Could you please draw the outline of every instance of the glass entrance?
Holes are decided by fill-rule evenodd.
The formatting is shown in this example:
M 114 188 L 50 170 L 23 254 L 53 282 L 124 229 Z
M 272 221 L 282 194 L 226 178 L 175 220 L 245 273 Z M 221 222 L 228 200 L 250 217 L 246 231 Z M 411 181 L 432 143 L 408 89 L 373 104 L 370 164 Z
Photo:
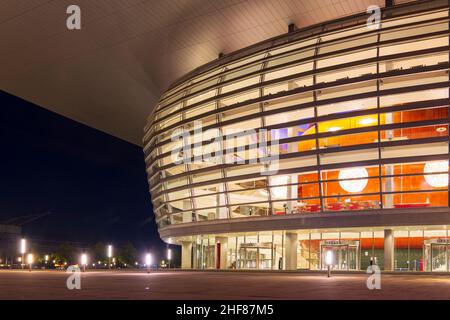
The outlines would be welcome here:
M 424 252 L 426 271 L 432 271 L 440 272 L 449 270 L 448 266 L 449 262 L 448 255 L 448 245 L 446 239 L 432 239 L 424 241 Z
M 323 270 L 327 269 L 327 262 L 326 260 L 327 252 L 331 252 L 332 262 L 332 269 L 337 270 L 359 270 L 359 241 L 321 241 L 321 267 Z
M 272 243 L 244 243 L 240 245 L 239 254 L 239 269 L 272 269 Z

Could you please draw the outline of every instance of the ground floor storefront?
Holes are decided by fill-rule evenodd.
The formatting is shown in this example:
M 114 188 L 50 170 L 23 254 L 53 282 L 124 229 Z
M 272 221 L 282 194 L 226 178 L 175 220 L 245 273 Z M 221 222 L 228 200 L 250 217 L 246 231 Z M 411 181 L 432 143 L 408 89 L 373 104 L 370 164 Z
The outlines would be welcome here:
M 399 271 L 450 272 L 450 233 L 447 226 L 423 226 L 417 227 L 371 228 L 328 230 L 307 230 L 267 231 L 248 233 L 209 235 L 201 235 L 176 239 L 176 243 L 182 245 L 182 268 L 191 269 L 279 270 L 323 270 L 327 268 L 327 263 L 331 263 L 333 270 L 366 270 L 369 265 L 378 265 L 381 270 L 392 271 Z

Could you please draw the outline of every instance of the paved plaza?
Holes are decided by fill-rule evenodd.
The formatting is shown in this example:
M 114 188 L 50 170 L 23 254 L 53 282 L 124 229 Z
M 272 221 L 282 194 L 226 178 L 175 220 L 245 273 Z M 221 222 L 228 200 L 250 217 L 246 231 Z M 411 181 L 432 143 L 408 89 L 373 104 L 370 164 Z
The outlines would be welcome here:
M 2 270 L 0 274 L 0 299 L 182 299 L 284 299 L 446 299 L 450 299 L 450 275 L 394 275 L 390 274 L 382 275 L 381 282 L 381 290 L 368 290 L 366 285 L 367 275 L 362 273 L 354 274 L 335 274 L 329 279 L 322 273 L 268 273 L 246 272 L 188 272 L 174 271 L 156 272 L 149 274 L 143 271 L 91 271 L 81 274 L 81 290 L 68 290 L 66 284 L 69 275 L 62 271 L 10 271 Z

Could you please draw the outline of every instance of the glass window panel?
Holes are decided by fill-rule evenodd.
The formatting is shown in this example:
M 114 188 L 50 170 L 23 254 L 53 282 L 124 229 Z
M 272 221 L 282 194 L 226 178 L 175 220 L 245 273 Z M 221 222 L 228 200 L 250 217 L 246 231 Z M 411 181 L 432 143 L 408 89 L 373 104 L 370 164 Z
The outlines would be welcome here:
M 278 84 L 269 86 L 264 88 L 263 94 L 266 95 L 275 94 L 280 92 L 292 90 L 300 87 L 311 86 L 313 83 L 313 78 L 311 77 L 304 77 L 306 78 L 302 78 L 285 82 L 279 83 Z
M 412 75 L 393 77 L 383 79 L 381 83 L 380 90 L 384 90 L 398 88 L 402 88 L 410 86 L 430 84 L 430 83 L 447 82 L 448 80 L 448 75 L 446 71 L 439 71 L 435 72 L 425 73 L 420 73 Z
M 377 35 L 371 35 L 373 36 L 369 36 L 358 38 L 359 39 L 348 40 L 320 47 L 319 52 L 319 54 L 323 54 L 337 51 L 355 47 L 373 44 L 377 42 Z
M 425 21 L 446 17 L 448 16 L 448 12 L 445 10 L 446 11 L 441 11 L 430 13 L 416 15 L 412 15 L 404 18 L 399 18 L 391 20 L 385 21 L 381 24 L 383 28 L 387 28 L 401 25 L 406 24 L 413 23 L 421 21 Z
M 264 81 L 268 81 L 279 78 L 288 76 L 299 73 L 310 71 L 313 69 L 313 62 L 309 62 L 304 64 L 298 65 L 292 67 L 286 68 L 280 70 L 269 72 L 264 75 Z
M 249 189 L 261 188 L 260 189 L 267 187 L 267 177 L 258 176 L 257 177 L 249 179 L 240 180 L 228 182 L 228 190 L 231 191 Z
M 227 177 L 244 176 L 244 175 L 253 174 L 260 174 L 265 171 L 264 170 L 263 166 L 260 164 L 256 164 L 252 165 L 238 165 L 232 168 L 228 168 L 227 171 Z
M 222 112 L 222 116 L 221 120 L 222 122 L 234 119 L 243 117 L 248 115 L 255 114 L 255 116 L 260 111 L 260 107 L 259 103 L 255 104 L 252 104 L 237 108 L 227 111 Z
M 182 177 L 180 178 L 172 179 L 168 181 L 167 182 L 167 189 L 170 189 L 179 187 L 183 186 L 187 186 L 187 179 L 186 177 Z
M 271 100 L 264 102 L 264 110 L 269 111 L 267 110 L 272 110 L 281 108 L 289 106 L 298 105 L 313 102 L 313 94 L 310 92 L 307 93 L 297 94 Z
M 435 23 L 426 25 L 404 28 L 400 30 L 390 31 L 392 32 L 386 32 L 381 34 L 380 40 L 383 41 L 394 39 L 402 39 L 408 37 L 425 34 L 443 31 L 448 31 L 448 22 L 441 22 L 439 23 Z
M 267 67 L 271 67 L 279 65 L 296 61 L 304 59 L 311 57 L 313 57 L 314 53 L 314 49 L 310 49 L 308 50 L 307 50 L 284 56 L 275 58 L 271 60 L 267 63 Z
M 393 70 L 397 70 L 413 68 L 419 68 L 422 66 L 429 66 L 436 65 L 442 63 L 448 62 L 448 53 L 437 53 L 439 54 L 434 54 L 401 59 L 396 60 L 382 61 L 379 63 L 381 73 Z
M 351 134 L 346 134 L 339 136 L 328 137 L 319 139 L 320 148 L 332 148 L 348 146 L 364 144 L 377 143 L 378 141 L 378 132 L 373 129 L 373 131 L 363 133 Z
M 426 49 L 443 46 L 448 46 L 449 40 L 448 42 L 448 37 L 440 37 L 436 38 L 430 39 L 411 42 L 394 45 L 386 46 L 380 48 L 380 56 L 390 55 L 395 54 L 408 52 L 421 50 Z
M 318 116 L 322 116 L 332 114 L 336 114 L 341 113 L 343 114 L 352 111 L 363 110 L 368 109 L 372 109 L 377 107 L 377 98 L 365 98 L 367 99 L 362 99 L 342 102 L 329 104 L 320 106 L 318 106 Z
M 193 97 L 187 100 L 186 104 L 187 106 L 192 105 L 210 98 L 215 96 L 217 91 L 216 89 L 212 89 L 212 90 L 207 91 Z
M 208 181 L 210 181 L 223 178 L 222 177 L 221 172 L 220 170 L 214 170 L 216 171 L 211 171 L 204 173 L 194 174 L 193 177 L 193 183 L 198 183 Z
M 369 92 L 376 91 L 377 87 L 375 81 L 367 81 L 363 82 L 357 83 L 354 84 L 336 87 L 320 90 L 318 96 L 318 100 L 322 100 L 335 98 L 364 93 Z
M 383 208 L 406 208 L 429 207 L 439 207 L 448 205 L 448 191 L 443 192 L 427 192 L 423 193 L 419 192 L 409 193 L 398 193 L 383 195 Z
M 363 75 L 376 74 L 376 69 L 377 71 L 376 65 L 367 65 L 363 66 L 339 70 L 327 73 L 319 74 L 317 76 L 317 83 L 326 82 L 331 82 L 343 79 L 359 77 Z
M 221 90 L 221 94 L 223 94 L 236 90 L 240 89 L 259 83 L 261 77 L 257 76 L 255 77 L 254 77 L 233 83 L 222 87 Z
M 394 95 L 380 96 L 380 107 L 388 106 L 401 105 L 407 103 L 422 101 L 438 99 L 443 99 L 448 98 L 449 93 L 448 88 L 438 88 L 440 89 L 435 89 L 419 91 L 413 91 L 405 93 L 399 94 Z
M 253 204 L 247 205 L 243 205 L 231 206 L 231 217 L 234 218 L 242 218 L 254 216 L 267 216 L 269 213 L 269 207 L 267 202 L 265 203 Z M 246 242 L 249 243 L 249 239 L 247 237 Z
M 430 143 L 426 144 L 417 144 L 401 146 L 385 147 L 381 149 L 381 155 L 383 159 L 390 158 L 397 158 L 415 156 L 435 155 L 444 154 L 448 153 L 448 143 Z
M 268 201 L 268 193 L 266 189 L 255 189 L 251 190 L 246 190 L 230 192 L 228 193 L 229 199 L 231 205 L 242 204 L 246 204 L 260 202 Z
M 318 60 L 317 64 L 317 68 L 323 68 L 332 66 L 336 66 L 345 63 L 349 63 L 357 61 L 376 57 L 377 53 L 377 49 L 371 49 L 369 50 L 351 53 L 346 53 L 348 54 L 333 57 L 329 58 L 325 58 Z
M 185 111 L 186 115 L 186 119 L 187 119 L 198 116 L 198 115 L 206 113 L 211 111 L 215 109 L 215 103 L 213 102 L 211 102 L 204 105 L 194 108 L 188 109 Z
M 227 69 L 230 70 L 249 63 L 262 59 L 265 57 L 266 53 L 259 53 L 261 54 L 257 54 L 251 57 L 245 58 L 239 61 L 227 65 Z
M 261 69 L 262 65 L 261 64 L 257 64 L 250 67 L 242 69 L 240 69 L 234 72 L 228 73 L 230 74 L 225 75 L 223 81 L 226 81 L 234 79 L 241 76 L 255 72 Z
M 304 40 L 298 42 L 291 45 L 286 46 L 269 51 L 269 52 L 272 56 L 275 55 L 280 54 L 284 52 L 290 51 L 298 49 L 315 44 L 316 42 L 317 44 L 317 38 L 312 39 Z
M 325 35 L 321 36 L 321 39 L 323 42 L 337 39 L 350 36 L 359 34 L 367 32 L 368 30 L 366 26 L 362 27 L 357 27 L 345 30 L 340 30 L 337 32 L 330 33 Z
M 354 162 L 359 161 L 374 160 L 378 159 L 378 149 L 374 148 L 372 149 L 368 149 L 353 151 L 342 152 L 330 153 L 323 154 L 321 157 L 321 165 L 331 164 L 342 163 Z
M 273 115 L 266 116 L 265 118 L 266 124 L 267 126 L 279 124 L 303 119 L 312 118 L 314 117 L 314 108 L 303 108 L 305 109 L 300 109 Z M 303 135 L 299 132 L 298 134 L 290 135 L 293 136 L 299 136 Z M 303 126 L 304 129 L 307 126 Z M 303 130 L 300 128 L 299 126 L 299 130 Z M 293 130 L 292 128 L 291 131 Z
M 246 101 L 252 99 L 258 98 L 260 96 L 259 94 L 259 90 L 251 90 L 246 92 L 234 95 L 232 97 L 228 97 L 223 99 L 219 102 L 219 107 L 227 106 Z

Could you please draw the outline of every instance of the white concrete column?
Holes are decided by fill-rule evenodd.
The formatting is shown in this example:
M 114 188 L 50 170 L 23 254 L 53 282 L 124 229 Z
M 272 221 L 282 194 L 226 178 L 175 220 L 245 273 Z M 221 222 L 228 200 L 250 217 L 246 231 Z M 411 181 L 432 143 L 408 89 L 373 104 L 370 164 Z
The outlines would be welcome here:
M 216 210 L 216 218 L 219 219 L 226 219 L 228 218 L 227 209 L 226 207 L 218 207 Z M 216 196 L 216 200 L 217 206 L 222 206 L 226 205 L 225 196 L 225 194 L 221 193 L 223 194 L 219 194 Z M 224 188 L 223 184 L 220 184 L 219 187 L 219 192 L 224 192 L 225 189 Z
M 181 266 L 182 269 L 191 269 L 192 267 L 192 242 L 188 241 L 183 241 L 181 242 L 182 246 L 182 249 Z
M 297 233 L 286 233 L 285 242 L 285 269 L 288 270 L 297 270 L 297 257 L 298 241 L 298 237 Z
M 220 259 L 220 269 L 227 269 L 228 265 L 227 257 L 228 258 L 227 254 L 228 248 L 228 238 L 226 237 L 217 237 L 215 238 L 216 246 L 216 253 L 215 257 L 216 261 L 216 266 L 217 264 L 217 259 Z M 220 245 L 220 253 L 218 249 L 218 248 Z M 220 258 L 216 255 L 220 254 Z
M 394 258 L 395 260 L 394 253 L 394 233 L 392 229 L 385 229 L 384 232 L 384 270 L 387 271 L 394 271 Z
M 182 213 L 182 219 L 183 223 L 187 223 L 192 222 L 192 213 L 191 211 L 187 211 Z M 183 210 L 192 210 L 191 204 L 191 200 L 183 200 Z

